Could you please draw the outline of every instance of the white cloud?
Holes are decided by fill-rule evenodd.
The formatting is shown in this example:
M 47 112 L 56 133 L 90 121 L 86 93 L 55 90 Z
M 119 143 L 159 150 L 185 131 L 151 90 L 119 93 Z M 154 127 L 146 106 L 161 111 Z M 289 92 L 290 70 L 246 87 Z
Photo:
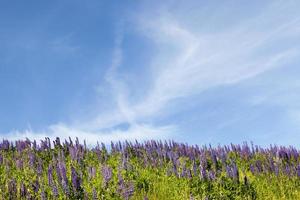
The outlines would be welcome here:
M 156 75 L 153 80 L 153 86 L 146 97 L 138 104 L 132 106 L 134 111 L 139 117 L 146 116 L 154 116 L 167 105 L 171 101 L 181 97 L 187 98 L 203 91 L 216 86 L 239 83 L 239 82 L 256 76 L 274 68 L 283 66 L 291 60 L 299 55 L 300 52 L 298 46 L 294 45 L 273 51 L 269 50 L 270 46 L 278 48 L 282 39 L 286 39 L 291 36 L 300 24 L 299 18 L 287 18 L 274 23 L 277 18 L 276 16 L 280 6 L 276 6 L 270 6 L 270 9 L 255 18 L 245 22 L 245 24 L 239 24 L 231 29 L 208 34 L 199 31 L 194 27 L 188 27 L 184 21 L 176 20 L 177 16 L 170 13 L 163 13 L 156 17 L 140 16 L 140 29 L 154 41 L 157 43 L 158 54 L 152 67 Z
M 60 137 L 61 140 L 67 139 L 67 141 L 70 136 L 74 140 L 76 136 L 82 143 L 85 139 L 88 144 L 94 145 L 98 142 L 102 142 L 108 144 L 112 141 L 122 141 L 126 140 L 131 141 L 137 140 L 140 141 L 154 139 L 167 139 L 176 132 L 175 127 L 169 126 L 164 126 L 159 128 L 144 124 L 135 125 L 131 126 L 128 130 L 116 130 L 116 129 L 108 131 L 86 131 L 78 129 L 68 126 L 64 124 L 57 124 L 49 127 L 44 131 L 37 132 L 29 129 L 22 131 L 13 131 L 8 134 L 5 134 L 3 138 L 11 140 L 16 140 L 28 138 L 31 140 L 35 140 L 39 141 L 48 137 L 52 140 L 55 140 L 56 137 Z

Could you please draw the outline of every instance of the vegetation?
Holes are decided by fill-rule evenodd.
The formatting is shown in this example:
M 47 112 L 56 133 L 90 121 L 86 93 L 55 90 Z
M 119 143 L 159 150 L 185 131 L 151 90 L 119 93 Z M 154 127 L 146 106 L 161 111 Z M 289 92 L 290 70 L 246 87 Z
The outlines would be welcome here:
M 108 148 L 103 144 L 99 144 L 93 148 L 87 148 L 86 144 L 80 144 L 78 139 L 61 142 L 58 137 L 52 144 L 49 138 L 44 139 L 38 144 L 34 141 L 28 140 L 12 142 L 4 140 L 0 143 L 0 199 L 139 199 L 177 200 L 193 199 L 300 199 L 300 162 L 299 151 L 294 147 L 272 146 L 265 148 L 248 144 L 212 147 L 208 146 L 191 146 L 171 141 L 147 141 L 143 143 L 134 142 L 112 143 Z

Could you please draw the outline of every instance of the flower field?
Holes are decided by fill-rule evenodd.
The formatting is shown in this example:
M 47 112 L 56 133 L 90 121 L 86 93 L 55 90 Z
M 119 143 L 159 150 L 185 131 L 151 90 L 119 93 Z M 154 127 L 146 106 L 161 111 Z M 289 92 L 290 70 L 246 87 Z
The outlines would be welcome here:
M 54 142 L 46 138 L 39 142 L 26 140 L 11 142 L 4 139 L 0 144 L 0 199 L 142 199 L 174 200 L 205 199 L 300 199 L 300 151 L 294 147 L 272 146 L 265 148 L 245 143 L 241 145 L 215 146 L 204 146 L 190 145 L 168 141 L 124 142 L 117 142 L 107 146 L 100 144 L 90 148 L 83 142 L 69 140 L 61 141 L 58 137 Z

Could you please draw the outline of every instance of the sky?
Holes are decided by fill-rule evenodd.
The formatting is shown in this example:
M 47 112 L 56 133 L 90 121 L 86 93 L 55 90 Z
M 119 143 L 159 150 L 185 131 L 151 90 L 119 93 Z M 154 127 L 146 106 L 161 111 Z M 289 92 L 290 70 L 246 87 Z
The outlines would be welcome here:
M 97 141 L 107 143 L 120 140 L 173 140 L 190 144 L 224 144 L 250 142 L 263 146 L 271 144 L 300 146 L 300 34 L 300 2 L 295 0 L 269 1 L 204 1 L 192 0 L 140 1 L 92 0 L 88 1 L 72 0 L 56 0 L 43 2 L 36 0 L 19 1 L 0 0 L 0 137 L 12 140 L 29 138 L 39 140 L 47 137 L 76 138 L 94 145 Z

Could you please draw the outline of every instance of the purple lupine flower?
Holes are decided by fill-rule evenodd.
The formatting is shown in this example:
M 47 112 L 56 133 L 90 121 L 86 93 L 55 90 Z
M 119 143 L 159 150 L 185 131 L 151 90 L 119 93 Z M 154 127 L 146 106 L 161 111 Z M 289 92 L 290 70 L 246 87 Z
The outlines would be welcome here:
M 287 164 L 284 171 L 286 175 L 290 176 L 291 172 L 290 166 L 288 165 Z
M 44 189 L 43 189 L 41 193 L 41 198 L 42 200 L 46 200 L 47 199 L 46 196 Z
M 232 172 L 231 167 L 227 165 L 226 167 L 226 171 L 227 177 L 232 178 L 233 176 Z
M 69 148 L 69 152 L 72 160 L 76 160 L 77 156 L 76 157 L 76 153 L 77 155 L 75 147 L 71 146 Z
M 180 177 L 186 177 L 186 172 L 187 174 L 186 170 L 185 163 L 182 168 L 182 171 Z
M 175 177 L 179 177 L 179 174 L 178 173 L 176 164 L 173 164 L 173 173 L 177 176 Z
M 59 183 L 62 184 L 62 176 L 61 176 L 59 164 L 57 164 L 56 167 L 56 172 L 57 178 Z
M 20 190 L 20 196 L 22 197 L 26 197 L 27 191 L 27 190 L 24 183 L 22 182 L 21 181 Z
M 260 160 L 257 160 L 255 164 L 259 173 L 263 172 L 262 163 Z
M 69 193 L 68 184 L 68 180 L 66 174 L 66 170 L 65 163 L 61 161 L 59 163 L 60 174 L 62 178 L 62 183 L 61 181 L 64 190 L 67 195 Z
M 48 149 L 48 145 L 46 140 L 44 141 L 45 140 L 40 140 L 40 149 L 43 151 Z
M 17 187 L 15 179 L 13 179 L 9 182 L 8 187 L 9 194 L 11 198 L 12 199 L 16 199 L 14 198 L 17 193 Z
M 80 145 L 78 137 L 76 137 L 75 142 L 76 147 L 79 147 Z
M 118 193 L 122 195 L 122 194 L 125 189 L 125 185 L 123 177 L 122 177 L 120 169 L 118 171 L 118 190 L 117 188 Z
M 37 144 L 35 139 L 32 144 L 33 146 L 32 145 L 34 151 L 35 150 L 37 149 Z
M 73 146 L 73 142 L 70 136 L 69 138 L 69 146 Z
M 131 182 L 126 186 L 128 187 L 125 187 L 122 193 L 122 197 L 127 200 L 133 195 L 134 191 L 134 186 L 132 182 Z
M 90 179 L 95 178 L 96 174 L 96 170 L 95 167 L 88 167 L 88 171 L 89 179 L 92 180 Z
M 42 171 L 43 171 L 42 167 L 43 163 L 42 165 L 42 161 L 43 160 L 39 159 L 37 169 L 37 173 L 40 177 L 42 175 Z
M 9 150 L 10 148 L 10 144 L 8 140 L 3 140 L 2 144 L 1 145 L 1 149 L 4 150 Z
M 32 183 L 32 188 L 35 193 L 37 193 L 39 191 L 40 185 L 37 179 Z
M 55 142 L 55 146 L 61 147 L 61 145 L 60 138 L 58 137 L 56 137 Z
M 249 167 L 251 172 L 253 173 L 251 174 L 255 174 L 255 169 L 253 165 L 251 164 L 250 163 L 250 167 Z
M 48 168 L 48 184 L 51 186 L 53 183 L 53 170 L 52 165 L 49 165 Z
M 30 167 L 34 167 L 35 161 L 36 157 L 35 159 L 35 154 L 31 151 L 30 150 L 28 154 L 29 160 L 29 165 Z
M 104 165 L 106 166 L 103 166 L 101 172 L 102 170 L 103 182 L 106 187 L 107 185 L 111 179 L 112 177 L 112 169 L 108 166 Z
M 289 158 L 288 154 L 284 151 L 286 150 L 283 150 L 283 149 L 279 151 L 278 154 L 279 158 L 283 160 L 288 160 Z
M 74 167 L 72 165 L 71 170 L 71 174 L 72 184 L 75 191 L 79 190 L 81 186 L 81 182 L 80 178 L 77 173 Z
M 98 198 L 97 192 L 95 188 L 93 188 L 93 200 L 97 200 Z
M 300 166 L 299 164 L 296 168 L 296 172 L 298 177 L 300 178 Z
M 215 172 L 214 171 L 210 171 L 208 176 L 209 178 L 209 180 L 213 181 L 211 180 L 215 180 L 216 176 L 215 177 Z
M 207 174 L 206 170 L 204 166 L 200 166 L 200 174 L 202 179 L 205 180 L 206 180 L 207 176 Z
M 114 153 L 116 152 L 115 143 L 114 145 L 113 141 L 111 141 L 111 152 Z
M 23 167 L 23 161 L 21 159 L 17 159 L 16 162 L 16 166 L 18 169 L 22 169 Z
M 211 154 L 211 158 L 214 166 L 217 167 L 217 158 L 216 154 L 212 149 Z
M 49 137 L 46 137 L 45 139 L 47 143 L 47 147 L 49 147 L 46 149 L 50 150 L 51 148 L 51 142 Z
M 54 197 L 58 197 L 58 190 L 55 183 L 52 185 L 52 192 Z
M 299 156 L 299 155 L 298 151 L 294 148 L 292 150 L 292 154 L 295 160 L 298 160 Z
M 239 172 L 236 164 L 234 163 L 233 162 L 233 167 L 232 172 L 233 178 L 238 181 L 239 181 Z
M 198 175 L 197 166 L 194 160 L 193 165 L 193 175 L 196 176 Z

